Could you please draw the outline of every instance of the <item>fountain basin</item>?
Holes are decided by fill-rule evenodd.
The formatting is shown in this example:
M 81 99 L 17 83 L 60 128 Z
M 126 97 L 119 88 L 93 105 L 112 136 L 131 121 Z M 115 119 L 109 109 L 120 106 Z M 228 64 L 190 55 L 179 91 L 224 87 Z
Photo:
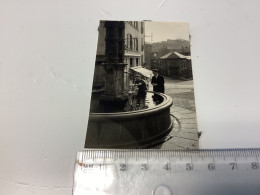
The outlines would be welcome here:
M 144 147 L 159 139 L 160 139 L 167 135 L 171 130 L 173 124 L 171 119 L 170 112 L 170 108 L 173 104 L 172 99 L 168 96 L 164 94 L 160 93 L 155 93 L 163 100 L 160 104 L 140 110 L 123 112 L 99 113 L 90 113 L 89 118 L 86 140 L 85 144 L 85 148 L 139 148 Z M 147 92 L 150 96 L 154 92 Z

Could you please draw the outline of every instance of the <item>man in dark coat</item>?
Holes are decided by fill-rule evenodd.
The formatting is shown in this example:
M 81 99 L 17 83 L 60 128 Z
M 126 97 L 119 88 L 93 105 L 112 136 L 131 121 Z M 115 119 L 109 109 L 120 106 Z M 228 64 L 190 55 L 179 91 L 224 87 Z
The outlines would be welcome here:
M 158 74 L 158 70 L 156 69 L 151 70 L 153 71 L 154 76 L 152 78 L 151 83 L 153 86 L 153 91 L 156 92 L 164 93 L 164 77 Z

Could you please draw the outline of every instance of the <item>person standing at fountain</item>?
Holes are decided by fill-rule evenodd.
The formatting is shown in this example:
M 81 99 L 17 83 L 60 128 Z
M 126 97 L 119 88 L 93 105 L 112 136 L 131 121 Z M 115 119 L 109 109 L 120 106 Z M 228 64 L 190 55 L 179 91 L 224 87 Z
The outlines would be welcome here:
M 163 76 L 158 74 L 158 70 L 156 69 L 151 70 L 153 71 L 154 76 L 152 78 L 151 83 L 153 86 L 153 91 L 155 92 L 164 93 L 164 78 Z

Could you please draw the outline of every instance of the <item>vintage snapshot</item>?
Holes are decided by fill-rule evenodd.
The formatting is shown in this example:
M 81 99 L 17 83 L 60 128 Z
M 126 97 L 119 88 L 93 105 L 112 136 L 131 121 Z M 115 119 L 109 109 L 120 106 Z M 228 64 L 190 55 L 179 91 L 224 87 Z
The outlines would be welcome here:
M 96 57 L 89 116 L 85 142 L 85 148 L 130 148 L 183 149 L 198 149 L 200 133 L 197 129 L 196 112 L 194 94 L 189 27 L 187 23 L 167 22 L 135 21 L 100 21 L 98 29 L 98 39 Z

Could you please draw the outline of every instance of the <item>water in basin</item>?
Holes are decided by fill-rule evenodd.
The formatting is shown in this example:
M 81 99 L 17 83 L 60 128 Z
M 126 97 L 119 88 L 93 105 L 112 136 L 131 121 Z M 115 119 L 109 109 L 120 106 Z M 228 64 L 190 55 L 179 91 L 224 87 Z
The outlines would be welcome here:
M 102 103 L 100 102 L 100 98 L 102 94 L 102 92 L 93 92 L 91 98 L 90 113 L 108 113 L 121 112 L 125 112 L 141 110 L 145 109 L 152 108 L 161 103 L 162 103 L 163 99 L 161 96 L 157 95 L 152 92 L 147 92 L 146 97 L 144 98 L 139 98 L 133 95 L 128 95 L 128 99 L 126 101 L 119 103 L 104 102 Z

